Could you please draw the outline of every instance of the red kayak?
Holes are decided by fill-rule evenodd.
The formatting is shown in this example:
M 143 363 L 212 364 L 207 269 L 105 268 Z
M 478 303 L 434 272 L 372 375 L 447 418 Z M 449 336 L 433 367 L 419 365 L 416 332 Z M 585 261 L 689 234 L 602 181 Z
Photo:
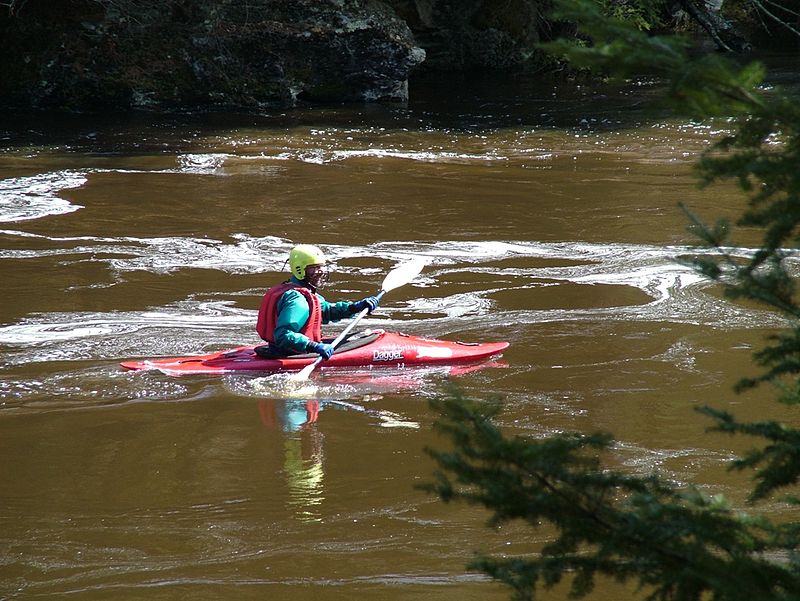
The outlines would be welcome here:
M 384 331 L 372 331 L 346 340 L 338 346 L 333 356 L 322 363 L 320 367 L 393 367 L 451 365 L 475 362 L 499 355 L 509 346 L 509 342 L 469 343 L 440 340 Z M 267 346 L 244 346 L 237 348 L 205 355 L 170 358 L 161 358 L 123 362 L 122 367 L 131 370 L 158 370 L 169 375 L 210 374 L 220 374 L 244 370 L 264 372 L 299 371 L 319 357 L 315 354 L 296 355 L 285 357 L 270 356 Z

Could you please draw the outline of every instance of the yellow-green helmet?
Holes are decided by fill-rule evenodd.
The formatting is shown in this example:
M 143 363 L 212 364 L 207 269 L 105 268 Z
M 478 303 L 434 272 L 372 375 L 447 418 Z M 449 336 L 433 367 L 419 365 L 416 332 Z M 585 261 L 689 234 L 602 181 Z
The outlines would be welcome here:
M 292 248 L 289 255 L 289 262 L 290 270 L 293 276 L 300 280 L 306 279 L 306 267 L 313 265 L 326 264 L 326 258 L 324 254 L 318 247 L 311 245 L 305 245 L 301 244 Z

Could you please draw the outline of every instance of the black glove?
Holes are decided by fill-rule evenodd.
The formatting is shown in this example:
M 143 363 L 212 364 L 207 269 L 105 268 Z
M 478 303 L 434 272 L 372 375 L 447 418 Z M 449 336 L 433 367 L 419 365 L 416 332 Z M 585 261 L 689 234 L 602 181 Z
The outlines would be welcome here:
M 371 296 L 365 298 L 362 300 L 352 303 L 351 306 L 353 313 L 357 313 L 365 309 L 370 313 L 375 310 L 378 306 L 380 301 L 377 296 Z
M 308 345 L 307 349 L 311 352 L 315 352 L 321 356 L 326 360 L 330 358 L 334 352 L 334 346 L 330 344 L 319 342 L 313 342 Z

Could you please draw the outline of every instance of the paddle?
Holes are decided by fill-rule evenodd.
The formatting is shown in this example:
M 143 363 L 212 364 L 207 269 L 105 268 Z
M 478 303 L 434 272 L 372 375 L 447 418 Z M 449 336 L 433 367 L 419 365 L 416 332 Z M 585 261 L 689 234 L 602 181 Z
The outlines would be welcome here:
M 379 300 L 388 292 L 409 283 L 420 273 L 426 263 L 419 259 L 406 262 L 400 265 L 388 273 L 383 282 L 380 291 L 377 296 Z M 332 342 L 334 349 L 365 315 L 370 311 L 366 308 L 361 311 L 358 314 L 353 320 Z M 292 380 L 307 380 L 315 368 L 324 360 L 321 355 L 312 363 L 305 367 L 299 372 L 291 377 Z

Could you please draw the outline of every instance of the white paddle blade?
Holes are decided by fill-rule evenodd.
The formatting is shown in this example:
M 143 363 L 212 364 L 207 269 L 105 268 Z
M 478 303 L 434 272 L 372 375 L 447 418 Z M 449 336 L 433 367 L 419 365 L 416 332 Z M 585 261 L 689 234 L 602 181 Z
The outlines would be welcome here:
M 306 366 L 300 371 L 295 374 L 292 374 L 289 378 L 289 380 L 294 381 L 303 381 L 308 380 L 311 374 L 314 370 L 319 362 L 320 361 L 316 361 Z
M 417 277 L 425 266 L 426 262 L 421 259 L 414 259 L 400 265 L 387 274 L 380 289 L 387 292 L 407 284 Z

